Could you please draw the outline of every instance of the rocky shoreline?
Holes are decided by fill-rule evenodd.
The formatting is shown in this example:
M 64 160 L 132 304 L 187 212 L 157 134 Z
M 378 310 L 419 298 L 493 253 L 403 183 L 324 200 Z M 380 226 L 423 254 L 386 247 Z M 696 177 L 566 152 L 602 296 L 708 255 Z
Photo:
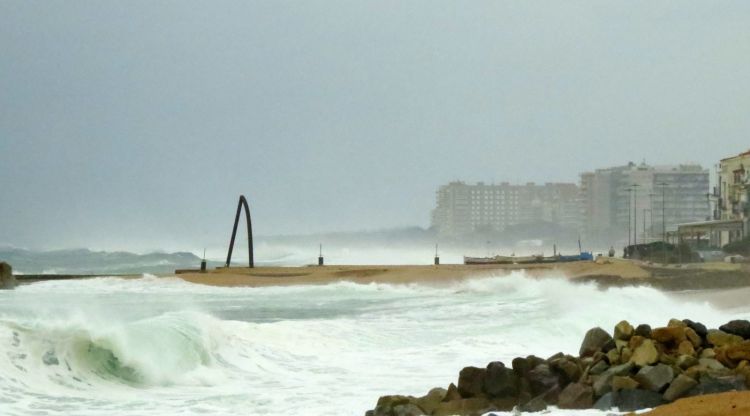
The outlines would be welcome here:
M 514 358 L 509 367 L 498 361 L 489 363 L 485 368 L 467 367 L 461 370 L 456 384 L 451 383 L 447 388 L 434 388 L 422 397 L 394 395 L 380 397 L 374 409 L 366 412 L 366 416 L 419 416 L 423 415 L 446 416 L 450 415 L 477 416 L 494 411 L 509 411 L 515 409 L 526 412 L 540 412 L 551 406 L 566 409 L 590 409 L 631 411 L 663 405 L 684 397 L 750 389 L 750 321 L 736 320 L 710 330 L 697 321 L 672 319 L 665 327 L 652 328 L 644 323 L 635 327 L 626 321 L 618 323 L 611 334 L 600 327 L 586 332 L 577 357 L 560 353 L 546 359 L 532 356 Z

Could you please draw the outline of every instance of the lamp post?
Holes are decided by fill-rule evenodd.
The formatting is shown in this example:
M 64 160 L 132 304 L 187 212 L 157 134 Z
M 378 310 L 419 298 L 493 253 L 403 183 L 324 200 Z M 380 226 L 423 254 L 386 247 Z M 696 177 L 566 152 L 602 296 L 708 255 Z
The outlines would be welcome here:
M 632 188 L 627 188 L 628 198 L 628 205 L 627 209 L 628 221 L 628 247 L 632 246 L 631 245 L 631 209 L 630 211 L 631 202 Z

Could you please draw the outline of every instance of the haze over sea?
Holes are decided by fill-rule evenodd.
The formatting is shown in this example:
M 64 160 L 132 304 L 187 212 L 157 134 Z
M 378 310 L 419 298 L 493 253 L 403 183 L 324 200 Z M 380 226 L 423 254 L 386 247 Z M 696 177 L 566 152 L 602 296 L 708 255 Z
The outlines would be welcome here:
M 517 272 L 511 276 L 469 280 L 436 286 L 336 283 L 319 286 L 244 288 L 221 288 L 190 284 L 178 279 L 146 275 L 138 279 L 99 278 L 87 280 L 36 283 L 0 293 L 0 409 L 4 415 L 50 414 L 65 415 L 137 414 L 142 415 L 210 414 L 215 415 L 362 415 L 382 394 L 423 394 L 431 388 L 455 382 L 459 370 L 466 365 L 483 366 L 496 359 L 509 363 L 513 357 L 534 354 L 545 357 L 560 351 L 576 355 L 584 332 L 596 324 L 610 330 L 622 318 L 634 323 L 664 324 L 671 317 L 699 319 L 713 327 L 729 320 L 750 316 L 747 311 L 716 310 L 706 304 L 686 302 L 649 288 L 619 288 L 602 291 L 590 285 L 574 285 L 563 279 L 531 279 Z M 607 414 L 594 411 L 574 414 Z M 551 414 L 572 414 L 556 410 Z

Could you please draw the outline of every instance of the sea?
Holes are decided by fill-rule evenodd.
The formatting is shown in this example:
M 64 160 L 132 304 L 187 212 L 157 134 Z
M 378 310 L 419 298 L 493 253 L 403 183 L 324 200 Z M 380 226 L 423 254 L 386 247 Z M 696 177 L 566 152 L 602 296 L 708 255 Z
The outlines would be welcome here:
M 518 272 L 510 275 L 425 285 L 356 284 L 345 280 L 321 286 L 222 288 L 188 283 L 176 278 L 147 275 L 134 279 L 107 277 L 70 281 L 51 281 L 21 286 L 11 291 L 0 291 L 0 415 L 361 415 L 375 406 L 378 396 L 390 394 L 422 395 L 435 386 L 448 387 L 464 366 L 484 366 L 491 361 L 502 361 L 509 365 L 513 357 L 534 354 L 545 358 L 559 352 L 576 355 L 585 331 L 597 325 L 610 331 L 623 318 L 634 324 L 665 325 L 670 318 L 690 318 L 715 328 L 729 320 L 750 317 L 750 310 L 720 310 L 709 305 L 643 287 L 600 289 L 592 284 L 572 284 L 562 278 L 535 279 Z M 608 415 L 616 412 L 550 410 L 549 415 Z

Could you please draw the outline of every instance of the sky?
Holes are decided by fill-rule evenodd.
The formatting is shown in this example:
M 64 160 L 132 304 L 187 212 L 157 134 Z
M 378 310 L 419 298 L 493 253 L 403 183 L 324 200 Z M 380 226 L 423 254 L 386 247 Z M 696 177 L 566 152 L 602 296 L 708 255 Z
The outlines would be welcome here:
M 228 240 L 238 195 L 248 196 L 256 235 L 276 235 L 428 225 L 437 187 L 450 181 L 578 182 L 579 172 L 641 160 L 655 164 L 698 162 L 709 168 L 722 158 L 750 149 L 750 2 L 744 1 L 386 1 L 49 1 L 0 0 L 0 244 L 46 249 L 74 247 L 140 250 L 197 249 Z

